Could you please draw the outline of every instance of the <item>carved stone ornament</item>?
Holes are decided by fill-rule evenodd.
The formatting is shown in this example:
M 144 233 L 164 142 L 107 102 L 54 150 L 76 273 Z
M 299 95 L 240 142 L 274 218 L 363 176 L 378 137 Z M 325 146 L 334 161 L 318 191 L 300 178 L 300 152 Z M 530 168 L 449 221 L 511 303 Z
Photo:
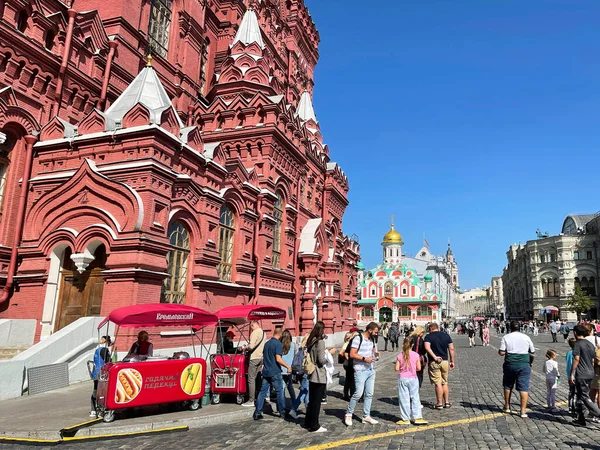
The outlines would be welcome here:
M 77 254 L 72 254 L 71 257 L 72 261 L 76 264 L 77 270 L 80 274 L 84 272 L 92 261 L 95 259 L 93 256 L 85 254 L 86 253 L 81 253 Z

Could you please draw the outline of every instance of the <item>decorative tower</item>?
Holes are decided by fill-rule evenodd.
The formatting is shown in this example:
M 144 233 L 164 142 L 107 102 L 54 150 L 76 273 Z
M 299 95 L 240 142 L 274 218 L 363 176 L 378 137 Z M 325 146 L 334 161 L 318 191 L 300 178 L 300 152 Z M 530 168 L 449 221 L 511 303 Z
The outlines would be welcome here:
M 448 242 L 448 248 L 446 254 L 447 270 L 451 277 L 452 286 L 457 287 L 459 286 L 458 275 L 458 267 L 453 254 L 451 247 L 450 240 Z
M 401 235 L 395 230 L 394 225 L 394 216 L 392 216 L 392 221 L 390 230 L 384 235 L 382 244 L 383 248 L 383 252 L 384 264 L 397 264 L 401 262 L 402 256 L 402 247 L 403 243 Z

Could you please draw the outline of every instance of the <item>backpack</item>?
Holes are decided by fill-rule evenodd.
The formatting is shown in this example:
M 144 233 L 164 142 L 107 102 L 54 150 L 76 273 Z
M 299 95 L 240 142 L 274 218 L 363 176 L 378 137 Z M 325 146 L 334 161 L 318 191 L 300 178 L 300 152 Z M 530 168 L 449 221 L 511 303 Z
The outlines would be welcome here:
M 303 370 L 303 363 L 306 351 L 305 347 L 300 346 L 294 355 L 291 366 L 292 368 L 292 373 L 295 374 L 300 375 L 304 373 Z
M 314 363 L 310 354 L 310 350 L 304 350 L 304 354 L 301 367 L 304 373 L 308 375 L 311 375 L 316 369 L 316 367 Z M 317 343 L 313 344 L 314 345 Z
M 350 358 L 350 353 L 352 348 L 352 344 L 353 340 L 357 337 L 359 337 L 359 344 L 357 350 L 359 350 L 362 345 L 363 340 L 363 336 L 362 333 L 358 333 L 358 335 L 353 338 L 349 341 L 347 353 L 348 355 L 348 364 L 347 368 L 350 370 L 353 370 L 354 363 L 355 359 L 354 358 Z

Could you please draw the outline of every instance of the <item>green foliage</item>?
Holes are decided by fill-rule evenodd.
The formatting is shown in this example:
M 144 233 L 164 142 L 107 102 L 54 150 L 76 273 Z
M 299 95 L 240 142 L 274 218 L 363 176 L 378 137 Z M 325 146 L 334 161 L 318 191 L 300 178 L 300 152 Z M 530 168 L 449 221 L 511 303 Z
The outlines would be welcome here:
M 578 321 L 581 320 L 581 314 L 588 312 L 593 305 L 593 301 L 591 300 L 589 296 L 584 293 L 580 286 L 576 286 L 573 295 L 567 300 L 565 304 L 565 308 L 574 312 L 577 314 Z

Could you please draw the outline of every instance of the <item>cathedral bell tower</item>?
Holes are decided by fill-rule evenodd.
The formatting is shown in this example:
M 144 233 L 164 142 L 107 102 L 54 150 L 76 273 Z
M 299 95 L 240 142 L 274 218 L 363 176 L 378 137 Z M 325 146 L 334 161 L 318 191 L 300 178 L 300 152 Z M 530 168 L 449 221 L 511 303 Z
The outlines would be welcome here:
M 392 216 L 392 221 L 390 230 L 384 235 L 382 244 L 383 252 L 384 264 L 397 264 L 401 262 L 402 256 L 402 247 L 403 243 L 401 235 L 395 230 L 394 225 L 394 216 Z

